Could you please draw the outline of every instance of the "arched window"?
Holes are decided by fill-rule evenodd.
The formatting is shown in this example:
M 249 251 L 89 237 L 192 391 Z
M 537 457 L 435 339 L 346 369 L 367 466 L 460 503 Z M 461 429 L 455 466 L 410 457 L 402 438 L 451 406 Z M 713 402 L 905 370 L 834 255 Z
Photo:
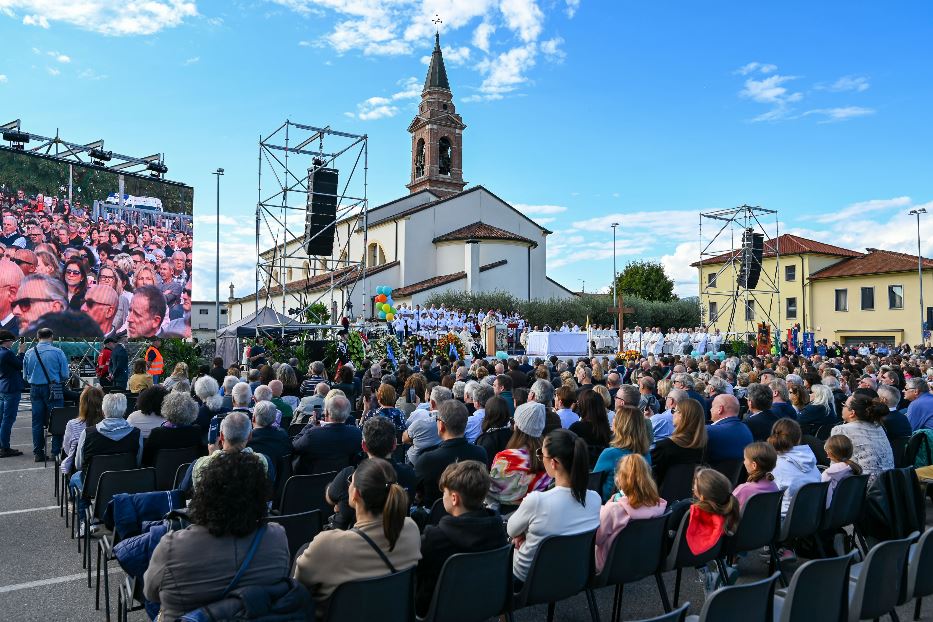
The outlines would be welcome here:
M 293 275 L 293 268 L 289 267 L 287 270 L 287 281 L 288 283 L 292 282 L 294 278 Z
M 311 274 L 311 267 L 309 261 L 307 261 L 307 260 L 303 262 L 303 278 L 307 279 L 310 278 Z
M 444 175 L 450 175 L 451 171 L 451 153 L 452 149 L 450 140 L 445 136 L 440 139 L 439 144 L 439 174 Z
M 423 139 L 419 139 L 417 143 L 415 155 L 415 178 L 423 177 L 425 173 L 425 144 Z
M 367 263 L 370 267 L 382 265 L 386 263 L 385 253 L 380 245 L 375 242 L 369 243 L 367 258 Z

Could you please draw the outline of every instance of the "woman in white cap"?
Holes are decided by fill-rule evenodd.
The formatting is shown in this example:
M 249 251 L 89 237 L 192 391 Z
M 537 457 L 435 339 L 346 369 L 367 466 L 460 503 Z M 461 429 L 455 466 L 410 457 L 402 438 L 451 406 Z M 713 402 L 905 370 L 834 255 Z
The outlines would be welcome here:
M 490 467 L 491 485 L 486 501 L 490 507 L 498 508 L 503 515 L 516 509 L 528 493 L 535 491 L 545 491 L 550 485 L 553 479 L 545 470 L 540 453 L 546 414 L 544 406 L 537 402 L 527 402 L 516 407 L 514 418 L 514 429 L 511 439 L 504 450 L 496 454 Z

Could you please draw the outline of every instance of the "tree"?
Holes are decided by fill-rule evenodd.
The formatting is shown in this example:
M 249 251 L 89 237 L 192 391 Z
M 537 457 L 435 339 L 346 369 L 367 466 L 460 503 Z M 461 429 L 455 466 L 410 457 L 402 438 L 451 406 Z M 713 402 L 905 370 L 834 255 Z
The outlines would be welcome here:
M 657 262 L 635 261 L 628 264 L 617 277 L 617 284 L 618 292 L 624 296 L 634 296 L 648 301 L 659 302 L 669 302 L 676 299 L 673 293 L 674 283 L 665 273 L 662 265 Z

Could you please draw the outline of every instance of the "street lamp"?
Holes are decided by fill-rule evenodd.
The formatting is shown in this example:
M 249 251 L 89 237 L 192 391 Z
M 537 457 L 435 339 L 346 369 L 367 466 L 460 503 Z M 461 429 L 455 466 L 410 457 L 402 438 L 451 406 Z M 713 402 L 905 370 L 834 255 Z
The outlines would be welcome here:
M 925 311 L 923 297 L 922 262 L 920 231 L 920 215 L 928 213 L 925 208 L 914 209 L 909 211 L 909 215 L 915 215 L 917 220 L 917 235 L 918 257 L 918 272 L 919 286 L 920 308 L 920 323 L 921 333 L 920 331 L 921 344 L 924 343 L 924 335 Z
M 219 168 L 211 174 L 215 175 L 217 180 L 216 193 L 216 247 L 215 270 L 215 331 L 219 331 L 220 325 L 220 283 L 219 285 L 220 244 L 220 177 L 224 175 L 224 168 Z
M 613 279 L 612 283 L 613 301 L 613 305 L 616 309 L 618 308 L 617 285 L 616 253 L 616 231 L 619 224 L 618 222 L 613 222 L 611 226 L 613 233 Z M 618 309 L 615 314 L 614 327 L 617 332 L 619 330 L 618 321 Z

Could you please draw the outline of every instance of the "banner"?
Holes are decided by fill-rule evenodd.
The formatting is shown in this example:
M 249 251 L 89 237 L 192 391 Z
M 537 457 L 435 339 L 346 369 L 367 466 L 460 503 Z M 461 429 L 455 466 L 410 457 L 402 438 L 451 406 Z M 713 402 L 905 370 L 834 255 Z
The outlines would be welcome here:
M 803 354 L 808 357 L 813 355 L 815 351 L 815 341 L 813 332 L 803 332 Z

